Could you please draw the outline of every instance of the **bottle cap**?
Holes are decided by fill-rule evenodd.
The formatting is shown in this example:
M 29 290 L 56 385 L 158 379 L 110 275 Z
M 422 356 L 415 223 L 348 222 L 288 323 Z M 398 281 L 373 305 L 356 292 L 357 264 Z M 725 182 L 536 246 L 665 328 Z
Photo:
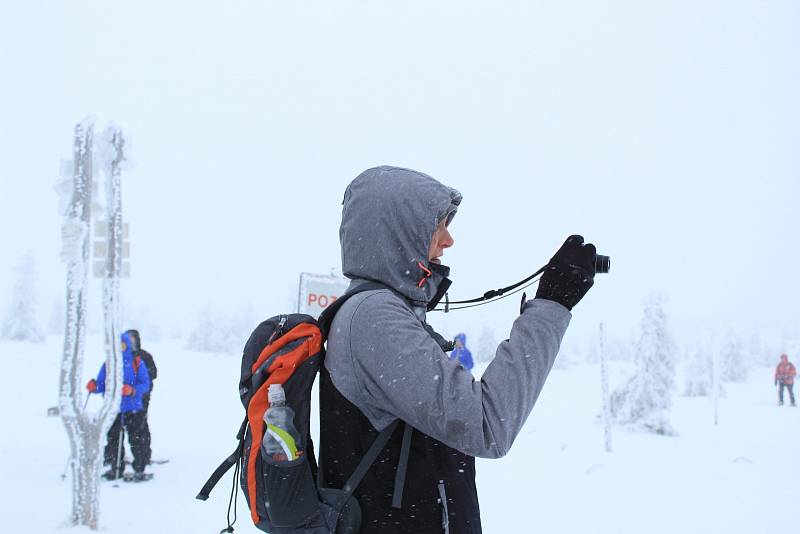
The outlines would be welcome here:
M 283 388 L 281 384 L 270 384 L 268 391 L 268 400 L 271 405 L 275 403 L 285 403 L 285 393 Z

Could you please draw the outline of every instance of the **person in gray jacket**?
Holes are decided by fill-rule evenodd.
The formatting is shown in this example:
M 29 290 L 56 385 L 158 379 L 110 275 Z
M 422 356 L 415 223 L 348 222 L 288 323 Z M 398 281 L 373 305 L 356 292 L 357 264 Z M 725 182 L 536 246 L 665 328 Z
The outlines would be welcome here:
M 449 226 L 462 200 L 461 193 L 420 172 L 384 165 L 361 173 L 345 190 L 340 234 L 343 272 L 351 281 L 349 292 L 368 284 L 381 286 L 351 296 L 336 313 L 328 334 L 326 357 L 320 385 L 321 433 L 320 467 L 326 485 L 342 487 L 379 432 L 398 418 L 412 429 L 403 494 L 397 495 L 396 476 L 405 428 L 400 424 L 354 493 L 362 509 L 361 533 L 480 533 L 481 527 L 473 457 L 500 458 L 508 452 L 536 402 L 555 359 L 575 305 L 594 283 L 595 247 L 572 235 L 552 258 L 539 283 L 536 298 L 528 300 L 480 381 L 444 352 L 426 321 L 426 312 L 434 308 L 449 286 L 449 268 L 440 263 L 446 249 L 455 244 Z

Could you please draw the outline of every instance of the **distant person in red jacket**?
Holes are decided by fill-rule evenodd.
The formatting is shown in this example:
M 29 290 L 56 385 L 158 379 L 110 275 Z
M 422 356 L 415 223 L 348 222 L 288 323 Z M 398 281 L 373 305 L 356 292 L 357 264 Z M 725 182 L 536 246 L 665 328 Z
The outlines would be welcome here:
M 783 397 L 784 387 L 788 390 L 792 407 L 796 405 L 793 390 L 794 377 L 796 376 L 796 371 L 795 367 L 788 359 L 788 354 L 782 354 L 780 362 L 776 368 L 775 375 L 775 382 L 776 386 L 779 385 L 779 405 L 784 405 Z

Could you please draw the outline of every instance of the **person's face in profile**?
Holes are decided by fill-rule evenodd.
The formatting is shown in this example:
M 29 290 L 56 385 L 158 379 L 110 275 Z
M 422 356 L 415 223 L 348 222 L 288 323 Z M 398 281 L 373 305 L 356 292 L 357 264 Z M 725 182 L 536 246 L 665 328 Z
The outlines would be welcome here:
M 441 264 L 441 257 L 444 253 L 444 249 L 451 247 L 455 242 L 446 225 L 446 221 L 444 218 L 438 225 L 433 235 L 429 249 L 428 260 L 432 263 Z

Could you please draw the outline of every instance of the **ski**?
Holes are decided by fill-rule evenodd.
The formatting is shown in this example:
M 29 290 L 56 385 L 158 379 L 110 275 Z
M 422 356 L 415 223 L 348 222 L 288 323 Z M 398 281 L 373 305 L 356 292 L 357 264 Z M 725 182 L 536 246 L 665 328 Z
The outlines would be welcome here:
M 136 477 L 134 473 L 124 473 L 122 479 L 125 482 L 141 482 L 148 481 L 152 479 L 154 475 L 153 473 L 142 473 L 142 476 L 139 478 Z
M 168 459 L 154 459 L 149 462 L 149 465 L 162 465 L 170 462 L 170 460 Z M 126 460 L 125 463 L 127 465 L 132 465 L 133 462 L 130 460 Z

